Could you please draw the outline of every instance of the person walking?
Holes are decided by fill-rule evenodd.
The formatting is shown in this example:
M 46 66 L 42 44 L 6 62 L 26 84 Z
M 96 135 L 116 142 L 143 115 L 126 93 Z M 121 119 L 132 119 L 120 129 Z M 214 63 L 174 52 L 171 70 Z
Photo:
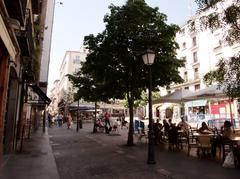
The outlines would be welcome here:
M 111 131 L 112 129 L 110 122 L 110 113 L 106 112 L 104 115 L 105 125 L 105 130 L 108 135 Z
M 70 113 L 68 113 L 67 120 L 67 128 L 70 129 L 72 124 L 72 117 Z

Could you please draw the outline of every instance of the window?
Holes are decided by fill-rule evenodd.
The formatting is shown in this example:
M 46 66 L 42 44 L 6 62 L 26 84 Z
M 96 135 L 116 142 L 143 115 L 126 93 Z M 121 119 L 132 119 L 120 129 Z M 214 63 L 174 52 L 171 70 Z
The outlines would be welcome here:
M 185 56 L 180 59 L 184 60 L 186 63 L 186 56 Z
M 195 87 L 195 91 L 200 89 L 200 84 L 196 84 L 194 87 Z
M 183 50 L 186 49 L 186 42 L 183 42 L 182 47 Z
M 193 52 L 193 61 L 194 63 L 198 62 L 197 52 Z
M 221 35 L 218 34 L 214 35 L 214 36 L 212 44 L 213 42 L 213 48 L 215 49 L 219 47 L 221 47 L 222 43 L 221 39 L 220 41 L 220 36 Z
M 189 90 L 189 87 L 184 87 L 185 90 Z
M 198 68 L 194 68 L 194 79 L 199 79 L 199 75 Z
M 188 22 L 189 29 L 191 33 L 195 32 L 196 28 L 195 26 L 195 22 L 191 20 L 189 21 Z
M 74 64 L 80 64 L 80 56 L 76 56 L 74 60 L 73 61 Z
M 197 41 L 196 37 L 193 37 L 192 40 L 192 45 L 193 47 L 197 46 Z
M 184 28 L 180 30 L 180 34 L 183 35 L 185 35 L 185 29 Z
M 184 80 L 185 82 L 188 81 L 188 74 L 186 70 L 184 73 Z

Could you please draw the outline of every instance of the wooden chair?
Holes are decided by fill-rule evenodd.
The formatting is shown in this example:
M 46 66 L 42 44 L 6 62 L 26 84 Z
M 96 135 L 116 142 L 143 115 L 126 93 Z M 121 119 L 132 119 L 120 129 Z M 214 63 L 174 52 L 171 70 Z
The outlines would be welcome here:
M 209 135 L 199 135 L 198 138 L 198 148 L 200 153 L 201 151 L 201 155 L 199 152 L 200 156 L 199 154 L 200 158 L 201 156 L 205 156 L 206 154 L 210 154 L 211 148 L 212 148 L 211 141 L 211 136 Z

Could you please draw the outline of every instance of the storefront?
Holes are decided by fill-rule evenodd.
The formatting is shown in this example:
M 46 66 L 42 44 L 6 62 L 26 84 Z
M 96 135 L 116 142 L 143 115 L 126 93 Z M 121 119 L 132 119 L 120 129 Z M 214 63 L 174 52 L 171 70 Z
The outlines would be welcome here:
M 185 113 L 188 117 L 188 120 L 189 122 L 196 121 L 204 119 L 206 119 L 209 114 L 209 108 L 207 100 L 196 100 L 194 101 L 186 102 L 185 105 Z
M 225 100 L 221 100 L 223 101 L 214 101 L 210 102 L 210 111 L 212 115 L 213 118 L 216 119 L 226 119 L 235 118 L 236 116 L 234 112 L 235 110 L 234 111 L 234 106 L 233 101 Z

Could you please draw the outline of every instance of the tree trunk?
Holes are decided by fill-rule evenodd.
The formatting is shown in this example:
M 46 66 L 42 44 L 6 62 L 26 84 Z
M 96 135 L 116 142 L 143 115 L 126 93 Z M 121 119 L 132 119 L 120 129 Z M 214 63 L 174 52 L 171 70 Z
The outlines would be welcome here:
M 129 122 L 129 128 L 128 139 L 127 144 L 128 146 L 132 146 L 134 145 L 133 136 L 134 130 L 133 126 L 134 128 L 133 123 L 133 105 L 134 99 L 133 101 L 132 95 L 129 91 L 127 97 L 128 98 L 129 112 L 130 117 Z
M 95 102 L 95 111 L 94 122 L 93 129 L 93 133 L 96 133 L 97 131 L 96 125 L 97 117 L 97 102 Z

